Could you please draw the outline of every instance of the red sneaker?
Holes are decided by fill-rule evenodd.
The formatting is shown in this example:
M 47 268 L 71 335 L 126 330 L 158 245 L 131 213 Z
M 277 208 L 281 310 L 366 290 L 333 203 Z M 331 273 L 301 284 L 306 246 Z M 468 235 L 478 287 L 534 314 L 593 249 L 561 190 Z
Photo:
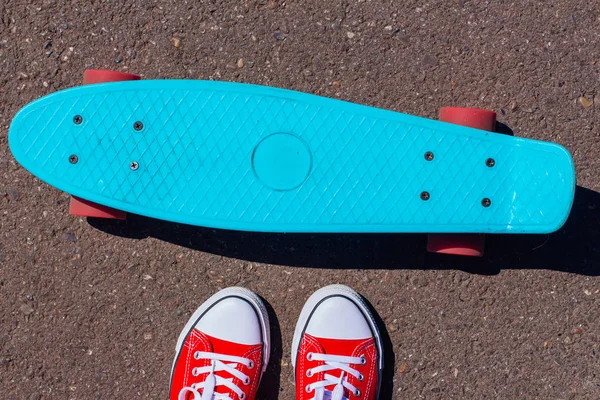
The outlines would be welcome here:
M 383 364 L 383 355 L 380 335 L 372 316 L 360 295 L 350 288 L 342 285 L 332 285 L 320 289 L 311 296 L 303 308 L 295 332 L 292 347 L 292 362 L 295 369 L 296 400 L 334 400 L 357 399 L 376 400 L 379 394 Z
M 268 363 L 270 348 L 270 333 L 267 313 L 263 303 L 257 295 L 244 288 L 232 287 L 220 291 L 205 301 L 189 320 L 179 337 L 176 348 L 176 354 L 171 373 L 170 400 L 254 400 L 259 383 Z

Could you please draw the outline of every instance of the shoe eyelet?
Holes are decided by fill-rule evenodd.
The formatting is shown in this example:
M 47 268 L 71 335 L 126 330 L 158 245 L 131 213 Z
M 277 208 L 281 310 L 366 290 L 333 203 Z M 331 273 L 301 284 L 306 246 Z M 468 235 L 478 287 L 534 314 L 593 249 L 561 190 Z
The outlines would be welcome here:
M 200 352 L 195 352 L 194 355 L 194 359 L 199 360 L 200 358 Z
M 312 369 L 307 369 L 306 372 L 306 377 L 310 378 L 311 376 L 312 378 L 313 374 Z
M 313 357 L 313 353 L 312 352 L 308 352 L 306 357 L 308 361 L 312 361 Z
M 356 389 L 353 394 L 354 394 L 355 397 L 360 397 L 361 393 L 362 392 L 358 389 Z
M 249 369 L 253 369 L 254 367 L 254 362 L 251 360 L 250 359 L 248 366 Z
M 364 375 L 361 373 L 360 375 L 359 373 L 358 380 L 362 382 L 363 380 L 364 382 Z
M 312 390 L 312 388 L 310 384 L 306 386 L 305 389 L 306 393 L 310 393 Z
M 250 383 L 250 378 L 248 377 L 246 377 L 244 381 L 245 386 L 246 385 L 249 385 Z
M 242 400 L 246 398 L 245 392 L 244 394 L 243 392 L 240 396 L 240 400 Z
M 192 375 L 196 377 L 197 376 L 199 375 L 198 370 L 197 368 L 193 368 L 192 371 Z
M 360 356 L 361 360 L 361 365 L 365 365 L 367 361 L 365 356 L 363 355 Z

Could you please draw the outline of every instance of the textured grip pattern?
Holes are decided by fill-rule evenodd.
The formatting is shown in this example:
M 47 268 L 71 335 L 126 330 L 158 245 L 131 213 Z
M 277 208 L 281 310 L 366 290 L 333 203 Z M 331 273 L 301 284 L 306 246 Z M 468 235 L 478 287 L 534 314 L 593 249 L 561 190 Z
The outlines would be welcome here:
M 146 216 L 211 227 L 259 231 L 350 232 L 548 232 L 558 228 L 566 221 L 573 198 L 575 181 L 572 160 L 568 152 L 558 145 L 504 136 L 397 113 L 290 91 L 243 84 L 199 81 L 140 81 L 92 85 L 61 91 L 33 102 L 18 113 L 10 127 L 9 142 L 16 159 L 26 168 L 52 186 L 91 201 Z M 252 159 L 255 148 L 265 137 L 280 132 L 292 134 L 308 146 L 313 161 L 306 181 L 290 190 L 273 190 L 262 182 L 253 169 Z M 482 198 L 490 198 L 491 207 L 482 207 Z M 428 162 L 423 155 L 430 150 L 435 156 Z M 489 157 L 496 161 L 492 168 L 484 163 Z M 142 130 L 134 130 L 135 121 L 143 122 Z M 421 200 L 421 192 L 428 191 L 430 200 Z M 73 122 L 75 114 L 83 117 L 80 125 Z M 77 154 L 78 162 L 72 165 L 68 158 Z M 135 171 L 129 167 L 134 160 L 139 166 Z

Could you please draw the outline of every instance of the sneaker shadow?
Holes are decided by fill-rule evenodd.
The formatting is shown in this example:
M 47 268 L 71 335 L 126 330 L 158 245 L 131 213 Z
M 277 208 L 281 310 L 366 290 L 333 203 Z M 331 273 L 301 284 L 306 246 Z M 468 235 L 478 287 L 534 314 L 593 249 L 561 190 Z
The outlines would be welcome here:
M 267 310 L 270 327 L 270 337 L 271 345 L 269 362 L 261 380 L 256 397 L 259 399 L 267 399 L 278 398 L 280 390 L 281 369 L 282 349 L 282 339 L 280 325 L 277 317 L 273 308 L 262 296 L 261 299 Z
M 343 269 L 456 269 L 478 274 L 491 275 L 497 274 L 503 269 L 546 269 L 592 276 L 600 276 L 600 247 L 597 239 L 600 235 L 600 207 L 600 193 L 581 187 L 577 187 L 573 206 L 569 219 L 563 228 L 551 235 L 488 235 L 485 255 L 481 258 L 460 257 L 426 253 L 426 235 L 410 234 L 288 234 L 232 231 L 198 227 L 159 220 L 131 214 L 126 221 L 109 220 L 88 218 L 88 223 L 94 227 L 109 234 L 133 239 L 152 237 L 191 249 L 256 262 L 289 266 Z
M 363 300 L 369 308 L 379 331 L 383 349 L 384 365 L 381 380 L 381 387 L 378 399 L 381 400 L 389 400 L 394 398 L 394 387 L 395 355 L 393 345 L 386 326 L 384 322 L 373 305 L 365 297 L 361 296 Z

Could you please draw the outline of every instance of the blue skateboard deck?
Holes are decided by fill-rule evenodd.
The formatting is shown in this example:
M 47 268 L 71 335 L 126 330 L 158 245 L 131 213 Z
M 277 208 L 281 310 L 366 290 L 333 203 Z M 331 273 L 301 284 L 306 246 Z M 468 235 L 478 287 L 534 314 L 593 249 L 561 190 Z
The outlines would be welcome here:
M 367 232 L 548 233 L 562 227 L 571 209 L 575 186 L 574 166 L 569 152 L 559 145 L 503 135 L 288 90 L 245 84 L 208 81 L 152 80 L 97 84 L 68 89 L 40 98 L 20 110 L 10 126 L 9 145 L 16 159 L 35 176 L 60 190 L 99 204 L 145 216 L 189 224 L 228 229 L 273 232 Z

